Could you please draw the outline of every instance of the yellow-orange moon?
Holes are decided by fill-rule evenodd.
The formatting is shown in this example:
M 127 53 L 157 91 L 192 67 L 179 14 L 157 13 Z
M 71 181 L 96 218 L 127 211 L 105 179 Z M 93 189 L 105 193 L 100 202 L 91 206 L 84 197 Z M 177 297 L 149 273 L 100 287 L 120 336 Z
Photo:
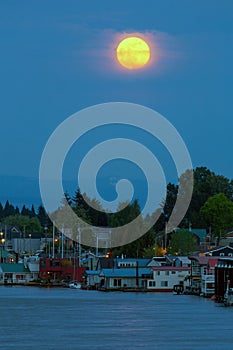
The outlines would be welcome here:
M 150 59 L 150 48 L 146 41 L 138 37 L 127 37 L 121 41 L 117 47 L 116 53 L 118 62 L 124 67 L 131 70 L 135 69 L 139 69 L 142 68 L 147 65 Z

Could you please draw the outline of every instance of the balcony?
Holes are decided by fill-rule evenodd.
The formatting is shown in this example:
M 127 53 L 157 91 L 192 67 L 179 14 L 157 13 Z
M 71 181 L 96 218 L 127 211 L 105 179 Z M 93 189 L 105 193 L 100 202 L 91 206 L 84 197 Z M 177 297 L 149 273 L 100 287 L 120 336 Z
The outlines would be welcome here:
M 192 267 L 191 273 L 192 271 L 192 276 L 201 276 L 201 271 L 200 267 L 199 267 L 193 266 L 195 267 Z
M 202 275 L 202 280 L 208 282 L 215 282 L 215 276 L 213 275 Z

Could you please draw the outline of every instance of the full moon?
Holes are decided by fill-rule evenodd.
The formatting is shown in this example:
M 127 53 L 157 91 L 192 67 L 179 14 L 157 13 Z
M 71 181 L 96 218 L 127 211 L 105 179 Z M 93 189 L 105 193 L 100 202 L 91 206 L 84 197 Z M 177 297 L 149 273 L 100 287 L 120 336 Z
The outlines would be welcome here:
M 117 48 L 116 53 L 118 62 L 124 67 L 131 70 L 135 69 L 139 69 L 142 68 L 147 65 L 150 59 L 150 48 L 146 41 L 138 37 L 127 37 L 120 42 Z

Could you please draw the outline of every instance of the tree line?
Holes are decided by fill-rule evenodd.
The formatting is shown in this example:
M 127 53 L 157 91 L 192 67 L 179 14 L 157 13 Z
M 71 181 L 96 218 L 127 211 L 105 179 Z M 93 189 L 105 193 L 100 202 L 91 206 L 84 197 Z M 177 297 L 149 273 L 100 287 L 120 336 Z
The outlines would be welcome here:
M 43 232 L 47 230 L 51 230 L 52 224 L 47 213 L 45 209 L 41 204 L 36 211 L 33 204 L 31 208 L 27 208 L 25 204 L 20 211 L 19 207 L 12 204 L 7 200 L 5 204 L 0 203 L 0 220 L 1 228 L 2 230 L 4 225 L 10 225 L 15 226 L 23 232 Z
M 218 175 L 205 167 L 197 167 L 194 171 L 194 184 L 191 202 L 187 211 L 179 227 L 184 229 L 193 228 L 203 228 L 210 232 L 213 236 L 218 237 L 223 236 L 227 230 L 233 229 L 233 181 L 227 178 L 222 175 Z M 129 204 L 122 210 L 114 214 L 103 212 L 101 206 L 95 199 L 89 200 L 95 202 L 95 207 L 100 209 L 99 211 L 86 203 L 85 198 L 86 195 L 81 193 L 79 188 L 72 197 L 69 193 L 64 193 L 64 198 L 61 203 L 61 207 L 68 204 L 72 207 L 73 211 L 81 218 L 88 223 L 95 226 L 103 226 L 118 227 L 130 222 L 140 214 L 141 211 L 138 199 Z M 155 225 L 143 236 L 137 240 L 124 246 L 114 249 L 114 254 L 118 255 L 137 256 L 156 255 L 155 248 L 161 251 L 164 238 L 166 221 L 168 221 L 176 202 L 178 190 L 178 184 L 169 183 L 167 186 L 167 195 L 164 204 L 163 211 Z M 20 211 L 18 207 L 15 207 L 7 201 L 4 206 L 0 202 L 0 222 L 12 224 L 27 231 L 42 231 L 46 228 L 51 232 L 52 224 L 43 206 L 39 206 L 36 211 L 33 204 L 30 209 L 24 205 Z M 167 247 L 172 235 L 168 235 Z M 186 246 L 193 246 L 190 242 L 186 241 Z M 118 209 L 121 209 L 122 202 Z M 176 246 L 180 244 L 176 242 Z

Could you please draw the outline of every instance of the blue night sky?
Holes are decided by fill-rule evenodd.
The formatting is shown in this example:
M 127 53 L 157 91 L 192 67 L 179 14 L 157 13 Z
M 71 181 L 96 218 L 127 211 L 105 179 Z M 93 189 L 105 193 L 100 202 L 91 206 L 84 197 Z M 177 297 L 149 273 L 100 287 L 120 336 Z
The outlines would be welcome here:
M 190 153 L 194 167 L 204 166 L 231 179 L 233 172 L 232 151 L 232 132 L 233 128 L 232 107 L 233 75 L 233 2 L 229 0 L 220 1 L 212 0 L 189 0 L 103 1 L 47 1 L 11 0 L 0 3 L 0 41 L 1 53 L 0 57 L 1 121 L 1 162 L 0 175 L 4 184 L 0 188 L 0 202 L 9 199 L 19 203 L 31 200 L 26 198 L 31 188 L 25 179 L 17 188 L 18 194 L 13 197 L 11 176 L 37 179 L 41 155 L 48 138 L 57 126 L 69 116 L 85 107 L 106 102 L 119 101 L 136 103 L 155 109 L 173 124 L 184 140 Z M 130 33 L 139 33 L 147 39 L 153 48 L 154 61 L 149 68 L 135 72 L 120 69 L 115 58 L 115 48 L 120 38 Z M 68 158 L 64 172 L 66 180 L 74 180 L 77 169 L 72 159 L 79 157 L 87 145 L 85 139 L 79 148 L 80 152 L 72 158 L 72 153 Z M 161 161 L 166 169 L 166 162 L 161 149 Z M 99 140 L 99 136 L 93 135 L 91 142 Z M 147 143 L 146 135 L 140 136 Z M 174 176 L 168 173 L 168 179 Z M 122 130 L 124 136 L 127 130 Z

